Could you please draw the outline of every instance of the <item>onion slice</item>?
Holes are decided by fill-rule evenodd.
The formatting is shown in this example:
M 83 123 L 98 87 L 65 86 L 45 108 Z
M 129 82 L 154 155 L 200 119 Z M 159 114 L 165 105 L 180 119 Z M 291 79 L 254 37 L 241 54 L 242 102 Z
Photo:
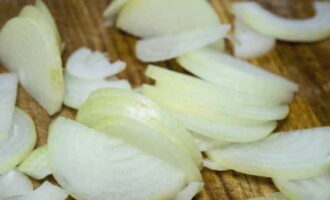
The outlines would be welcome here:
M 209 158 L 228 168 L 244 173 L 254 175 L 260 176 L 281 178 L 290 180 L 310 178 L 328 172 L 330 165 L 330 148 L 329 144 L 330 138 L 330 127 L 323 127 L 311 129 L 293 131 L 286 133 L 277 133 L 266 139 L 258 142 L 243 144 L 236 144 L 225 148 L 207 152 Z
M 115 24 L 115 20 L 116 20 L 118 15 L 123 8 L 130 0 L 113 0 L 104 11 L 103 13 L 103 17 L 105 17 L 106 21 L 106 25 L 111 26 L 113 26 Z
M 248 199 L 251 200 L 288 200 L 285 196 L 278 192 L 277 192 L 270 194 L 264 197 L 260 197 Z
M 13 117 L 11 128 L 9 132 L 9 136 L 3 145 L 0 146 L 0 174 L 3 174 L 13 169 L 18 164 L 27 156 L 31 153 L 36 143 L 36 131 L 35 126 L 30 116 L 26 113 L 20 109 L 16 108 Z
M 254 30 L 247 25 L 243 22 L 238 19 L 235 19 L 234 43 L 234 54 L 236 57 L 243 58 L 254 58 L 262 56 L 270 52 L 274 47 L 276 43 L 276 42 L 275 38 L 265 35 Z
M 127 144 L 122 141 L 108 135 L 98 132 L 71 120 L 59 117 L 56 121 L 52 123 L 48 140 L 48 149 L 50 165 L 54 175 L 59 184 L 77 199 L 91 199 L 116 200 L 133 199 L 140 200 L 169 199 L 173 198 L 184 186 L 184 174 L 179 170 L 171 166 L 157 158 L 149 155 L 132 146 Z
M 207 151 L 215 149 L 222 147 L 224 147 L 231 144 L 230 142 L 227 142 L 219 140 L 214 139 L 194 132 L 191 132 L 191 134 L 195 140 L 201 152 L 202 151 Z M 204 164 L 204 161 L 203 162 Z
M 32 183 L 29 179 L 29 178 L 17 171 L 13 170 L 12 170 L 1 176 L 0 177 L 0 199 L 5 199 L 10 197 L 19 195 L 23 195 L 32 191 L 33 187 Z
M 202 188 L 204 184 L 201 182 L 192 182 L 175 197 L 174 200 L 192 200 L 194 196 L 198 193 L 199 193 Z
M 136 47 L 136 54 L 138 59 L 145 62 L 155 62 L 162 61 L 174 58 L 181 56 L 190 51 L 196 50 L 206 46 L 215 42 L 224 37 L 230 28 L 230 25 L 220 25 L 220 26 L 204 28 L 198 29 L 196 30 L 169 35 L 159 36 L 144 39 L 137 42 Z
M 262 7 L 258 4 L 254 2 L 247 2 L 233 3 L 232 10 L 236 17 L 237 17 L 251 27 L 259 32 L 272 37 L 282 40 L 296 42 L 313 42 L 326 39 L 330 36 L 330 2 L 325 2 L 317 1 L 313 3 L 316 11 L 316 15 L 311 18 L 302 20 L 296 19 L 286 19 L 275 15 L 271 13 Z
M 40 147 L 39 147 L 32 152 L 19 166 L 18 169 L 21 172 L 38 180 L 42 179 L 51 174 L 51 171 L 49 167 L 48 162 L 47 146 L 45 145 Z
M 229 169 L 225 167 L 224 167 L 217 163 L 209 159 L 204 159 L 203 164 L 203 166 L 209 169 L 211 169 L 217 171 L 228 171 Z
M 309 200 L 313 199 L 322 200 L 326 200 L 330 199 L 330 173 L 328 173 L 323 175 L 307 179 L 290 181 L 285 179 L 281 179 L 273 178 L 273 180 L 278 189 L 286 196 L 290 199 L 295 200 Z
M 8 73 L 6 74 L 0 74 L 0 146 L 7 139 L 11 124 L 14 112 L 17 93 L 17 86 L 18 82 L 17 77 L 14 73 Z

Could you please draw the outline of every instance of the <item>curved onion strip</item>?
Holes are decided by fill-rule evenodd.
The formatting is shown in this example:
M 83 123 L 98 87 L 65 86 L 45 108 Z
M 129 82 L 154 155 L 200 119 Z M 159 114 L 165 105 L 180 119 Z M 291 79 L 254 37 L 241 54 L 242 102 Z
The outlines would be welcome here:
M 31 181 L 24 175 L 19 172 L 12 170 L 1 176 L 0 177 L 0 199 L 5 199 L 10 197 L 19 195 L 23 195 L 32 191 L 33 190 L 33 186 Z
M 201 152 L 202 151 L 207 151 L 215 149 L 222 147 L 224 147 L 231 144 L 232 143 L 218 140 L 208 137 L 202 135 L 197 133 L 191 132 L 192 137 L 194 138 Z
M 118 61 L 114 63 L 110 63 L 107 57 L 102 53 L 97 51 L 93 52 L 89 48 L 82 47 L 74 52 L 68 59 L 66 66 L 66 72 L 72 76 L 83 79 L 92 80 L 99 79 L 103 79 L 114 75 L 124 70 L 127 64 L 121 61 Z
M 19 196 L 11 197 L 13 198 L 8 198 L 8 200 L 63 200 L 67 199 L 68 195 L 63 189 L 50 183 L 47 181 L 35 190 L 26 194 Z
M 33 149 L 36 143 L 36 131 L 35 126 L 32 120 L 29 115 L 20 109 L 16 108 L 13 118 L 11 129 L 9 132 L 9 136 L 3 145 L 0 146 L 0 174 L 5 173 L 12 169 L 26 157 Z
M 69 107 L 77 109 L 78 108 L 85 102 L 90 94 L 94 91 L 98 89 L 105 88 L 116 88 L 128 90 L 132 90 L 131 89 L 130 83 L 126 80 L 107 80 L 103 79 L 97 80 L 86 80 L 74 77 L 67 73 L 66 72 L 64 76 L 65 80 L 65 89 L 64 104 L 68 106 Z
M 8 21 L 1 31 L 0 36 L 0 58 L 6 68 L 18 74 L 19 80 L 30 95 L 50 114 L 54 114 L 61 108 L 64 94 L 64 86 L 62 74 L 62 64 L 60 51 L 54 37 L 54 34 L 49 34 L 49 31 L 39 23 L 29 18 L 23 17 L 17 17 Z
M 285 102 L 290 102 L 292 95 L 292 93 L 298 91 L 298 85 L 279 76 L 273 74 L 239 59 L 233 57 L 211 49 L 209 48 L 205 48 L 197 51 L 191 52 L 179 58 L 178 61 L 185 69 L 202 78 L 213 83 L 239 91 L 246 92 L 250 94 L 262 97 L 271 97 L 280 99 Z
M 283 40 L 287 41 L 300 42 L 312 42 L 322 40 L 328 38 L 330 35 L 330 2 L 326 2 L 316 1 L 314 5 L 316 11 L 316 15 L 311 18 L 302 20 L 296 19 L 286 19 L 275 15 L 271 13 L 267 10 L 262 7 L 258 4 L 254 2 L 242 2 L 233 4 L 232 10 L 237 17 L 251 27 L 261 33 Z
M 111 2 L 104 11 L 102 16 L 106 18 L 106 25 L 111 26 L 113 26 L 115 23 L 115 21 L 119 13 L 123 8 L 130 0 L 115 0 Z
M 188 186 L 181 191 L 174 199 L 175 200 L 192 200 L 195 195 L 200 192 L 204 184 L 201 182 L 190 182 Z
M 45 145 L 40 147 L 39 147 L 32 152 L 19 166 L 18 169 L 21 172 L 38 180 L 42 179 L 51 174 L 51 171 L 49 167 L 48 163 L 47 146 Z
M 220 26 L 204 28 L 170 35 L 158 36 L 141 40 L 137 42 L 135 51 L 138 59 L 145 62 L 155 62 L 162 61 L 174 58 L 181 56 L 190 51 L 196 50 L 206 46 L 210 44 L 214 43 L 225 36 L 228 31 L 230 27 L 229 25 L 220 25 Z
M 284 133 L 278 133 L 270 137 L 258 142 L 243 144 L 235 144 L 223 149 L 214 150 L 207 153 L 209 158 L 228 168 L 244 173 L 254 175 L 260 176 L 281 178 L 291 180 L 308 178 L 328 172 L 330 165 L 330 148 L 329 144 L 330 138 L 330 127 L 322 127 L 311 129 L 301 130 Z
M 14 112 L 15 105 L 16 101 L 17 91 L 17 86 L 18 82 L 17 77 L 14 73 L 8 73 L 6 74 L 0 74 L 0 147 L 3 142 L 5 142 L 8 137 L 8 133 L 10 129 L 11 124 Z
M 243 58 L 254 58 L 262 56 L 270 52 L 274 47 L 276 43 L 276 42 L 275 38 L 268 36 L 262 34 L 254 30 L 244 23 L 238 19 L 236 17 L 235 21 L 234 42 L 234 54 L 236 57 Z
M 209 169 L 211 169 L 217 171 L 228 171 L 229 169 L 225 167 L 224 167 L 217 163 L 209 159 L 204 159 L 203 164 L 203 166 Z
M 173 71 L 152 65 L 149 65 L 145 73 L 149 77 L 156 80 L 156 86 L 162 88 L 171 88 L 169 89 L 180 91 L 183 95 L 188 96 L 193 99 L 198 98 L 202 98 L 210 103 L 215 104 L 214 102 L 232 102 L 232 104 L 237 105 L 256 107 L 262 107 L 266 108 L 275 107 L 279 105 L 292 100 L 292 95 L 284 101 L 280 99 L 260 97 L 253 95 L 248 94 L 244 91 L 238 92 L 232 89 L 212 84 L 197 78 Z
M 287 198 L 280 193 L 279 192 L 275 192 L 275 193 L 270 194 L 264 197 L 260 197 L 248 199 L 251 200 L 288 200 Z
M 273 178 L 273 180 L 278 189 L 286 196 L 290 199 L 295 200 L 309 200 L 313 199 L 322 200 L 329 200 L 330 198 L 330 173 L 328 173 L 323 175 L 307 179 L 298 180 L 290 181 L 285 179 L 281 179 Z
M 71 120 L 59 117 L 51 126 L 48 141 L 48 149 L 50 165 L 54 175 L 59 184 L 77 199 L 91 199 L 116 200 L 131 199 L 140 200 L 169 199 L 173 198 L 184 186 L 184 174 L 179 170 L 171 166 L 157 158 L 147 154 L 134 147 L 106 134 L 98 132 Z

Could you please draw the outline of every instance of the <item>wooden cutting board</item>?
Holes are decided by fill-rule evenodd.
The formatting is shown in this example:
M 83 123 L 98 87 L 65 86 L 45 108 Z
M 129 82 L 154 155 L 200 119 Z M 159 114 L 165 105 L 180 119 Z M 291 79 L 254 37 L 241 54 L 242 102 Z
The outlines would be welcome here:
M 286 77 L 300 85 L 300 90 L 290 107 L 291 111 L 287 119 L 280 122 L 277 130 L 281 131 L 330 125 L 330 39 L 324 42 L 309 44 L 298 44 L 283 42 L 277 42 L 276 48 L 269 54 L 261 58 L 251 60 L 251 62 L 272 72 Z M 75 49 L 84 46 L 97 50 L 108 52 L 113 60 L 121 59 L 128 63 L 128 68 L 120 74 L 120 78 L 127 78 L 135 86 L 151 82 L 143 74 L 147 64 L 138 61 L 134 55 L 135 38 L 128 35 L 116 29 L 104 27 L 101 13 L 111 0 L 45 0 L 54 15 L 62 36 L 66 44 L 66 49 L 63 54 L 64 61 Z M 243 200 L 248 198 L 262 196 L 277 191 L 270 179 L 246 175 L 232 171 L 224 172 L 217 172 L 204 169 L 203 174 L 206 185 L 196 199 L 203 200 Z M 46 143 L 48 126 L 51 121 L 59 115 L 74 118 L 75 111 L 66 107 L 56 116 L 50 117 L 20 86 L 18 98 L 18 106 L 28 112 L 33 118 L 37 126 L 39 138 L 38 146 Z M 300 18 L 305 18 L 313 15 L 312 0 L 257 0 L 264 6 L 277 14 L 285 17 Z M 23 6 L 35 0 L 0 0 L 0 26 L 2 27 L 7 20 L 16 15 Z M 233 0 L 210 0 L 223 22 L 228 23 L 232 22 L 233 17 L 230 11 L 230 6 Z M 159 65 L 178 71 L 185 72 L 174 61 L 160 62 Z M 0 73 L 5 72 L 4 68 L 0 65 Z M 228 43 L 228 51 L 231 52 L 231 48 Z

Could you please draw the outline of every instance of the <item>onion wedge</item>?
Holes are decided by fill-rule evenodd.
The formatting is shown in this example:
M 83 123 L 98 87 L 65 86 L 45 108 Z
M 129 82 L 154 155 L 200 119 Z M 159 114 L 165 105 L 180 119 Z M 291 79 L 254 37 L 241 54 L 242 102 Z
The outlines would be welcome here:
M 29 179 L 29 178 L 19 172 L 12 170 L 1 176 L 0 177 L 0 199 L 6 199 L 10 197 L 19 195 L 23 195 L 32 191 L 33 187 L 32 183 Z
M 119 13 L 128 2 L 132 0 L 113 0 L 104 11 L 103 13 L 103 17 L 105 17 L 106 21 L 106 25 L 111 26 L 113 26 L 115 24 L 115 20 L 116 20 Z
M 93 130 L 71 120 L 59 117 L 56 121 L 52 123 L 48 140 L 48 149 L 50 165 L 54 175 L 59 184 L 77 199 L 91 199 L 116 200 L 133 199 L 139 200 L 172 199 L 184 186 L 184 173 L 155 157 L 151 156 L 124 142 L 108 135 Z
M 64 76 L 65 80 L 65 89 L 64 104 L 69 107 L 77 109 L 85 102 L 90 94 L 94 91 L 98 89 L 105 88 L 116 88 L 128 90 L 132 90 L 131 89 L 130 83 L 126 80 L 108 80 L 104 79 L 94 80 L 86 80 L 74 77 L 67 73 L 66 72 Z
M 277 133 L 266 139 L 258 142 L 243 144 L 236 144 L 225 148 L 207 152 L 209 158 L 226 167 L 243 173 L 260 176 L 273 177 L 290 180 L 310 178 L 328 172 L 330 165 L 330 148 L 329 144 L 330 138 L 330 128 L 328 127 L 309 129 L 284 133 Z
M 23 173 L 38 180 L 42 179 L 51 174 L 51 171 L 48 164 L 47 146 L 45 145 L 40 147 L 39 147 L 32 152 L 23 162 L 19 165 L 18 170 Z
M 243 58 L 254 58 L 262 56 L 270 52 L 274 47 L 276 43 L 276 42 L 275 38 L 262 34 L 254 30 L 247 25 L 243 22 L 238 19 L 235 19 L 234 43 L 234 54 L 236 57 Z
M 29 115 L 20 109 L 16 108 L 14 113 L 13 118 L 11 129 L 9 132 L 9 136 L 3 145 L 0 146 L 0 174 L 3 174 L 13 169 L 18 164 L 27 156 L 31 153 L 36 143 L 36 131 L 35 126 L 32 120 Z
M 260 197 L 248 199 L 251 200 L 288 200 L 285 196 L 278 192 L 274 193 L 268 195 L 264 197 Z
M 291 200 L 309 200 L 313 199 L 322 200 L 326 200 L 330 199 L 330 174 L 328 173 L 323 175 L 307 179 L 290 181 L 285 179 L 281 179 L 273 178 L 273 180 L 278 189 L 286 196 Z
M 17 86 L 18 82 L 17 77 L 15 74 L 11 73 L 6 73 L 8 74 L 0 74 L 0 146 L 7 139 L 11 124 L 14 112 L 16 100 L 17 92 Z
M 199 29 L 187 32 L 188 31 L 184 32 L 170 35 L 158 36 L 150 38 L 143 39 L 137 42 L 136 47 L 136 55 L 139 60 L 146 62 L 155 62 L 162 61 L 175 58 L 183 55 L 188 52 L 199 49 L 215 42 L 224 37 L 230 28 L 230 25 L 220 25 L 220 26 L 204 28 Z
M 314 5 L 316 11 L 316 15 L 311 18 L 302 20 L 294 19 L 286 19 L 275 15 L 271 13 L 262 7 L 258 4 L 254 2 L 247 2 L 233 3 L 232 10 L 235 16 L 251 27 L 259 32 L 272 37 L 282 40 L 296 42 L 313 42 L 326 39 L 330 36 L 330 2 L 326 2 L 316 1 Z

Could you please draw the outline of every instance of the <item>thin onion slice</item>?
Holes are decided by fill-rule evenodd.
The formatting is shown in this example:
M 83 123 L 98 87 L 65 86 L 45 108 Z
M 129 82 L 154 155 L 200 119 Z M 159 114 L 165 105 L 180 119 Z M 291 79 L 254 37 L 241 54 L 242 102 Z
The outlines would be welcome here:
M 50 165 L 54 175 L 59 184 L 77 199 L 89 199 L 118 200 L 131 199 L 140 200 L 171 199 L 184 188 L 184 174 L 179 170 L 171 166 L 157 158 L 149 155 L 134 147 L 122 141 L 103 133 L 98 132 L 71 120 L 59 117 L 51 126 L 48 141 L 48 149 Z
M 28 157 L 24 159 L 24 161 L 19 165 L 18 170 L 23 173 L 38 180 L 42 179 L 51 174 L 51 170 L 49 167 L 48 163 L 47 146 L 45 145 L 40 147 L 39 147 L 32 152 Z
M 243 22 L 236 18 L 235 21 L 234 43 L 234 54 L 236 57 L 243 58 L 253 58 L 260 57 L 270 52 L 274 47 L 276 43 L 276 39 L 272 37 L 265 35 L 254 30 L 247 25 Z
M 227 146 L 231 144 L 231 142 L 227 142 L 211 138 L 194 132 L 191 132 L 192 137 L 194 138 L 201 152 L 202 151 L 207 151 Z M 204 164 L 204 161 L 203 162 Z
M 291 200 L 309 200 L 313 199 L 322 200 L 329 200 L 330 198 L 330 173 L 328 173 L 323 175 L 307 179 L 290 181 L 285 179 L 281 179 L 273 178 L 273 180 L 278 189 L 286 196 Z
M 98 89 L 105 88 L 116 88 L 128 90 L 131 90 L 131 86 L 129 82 L 126 80 L 108 80 L 104 79 L 94 80 L 86 80 L 74 77 L 67 73 L 66 72 L 64 76 L 65 80 L 65 89 L 64 104 L 69 107 L 77 109 L 85 102 L 90 94 L 94 91 Z
M 19 172 L 14 170 L 12 170 L 1 176 L 0 177 L 0 199 L 5 199 L 14 196 L 27 194 L 33 190 L 33 186 L 31 180 L 27 177 Z
M 30 116 L 22 110 L 16 108 L 13 117 L 11 128 L 9 132 L 9 136 L 3 145 L 0 146 L 0 174 L 3 174 L 13 169 L 18 164 L 27 156 L 31 153 L 36 143 L 36 131 L 35 126 Z
M 123 8 L 130 0 L 113 0 L 104 11 L 103 13 L 103 17 L 105 17 L 106 21 L 106 25 L 111 26 L 113 26 L 114 25 L 118 15 Z
M 207 152 L 209 158 L 228 168 L 244 173 L 258 176 L 273 177 L 290 180 L 310 178 L 328 172 L 330 165 L 330 148 L 329 144 L 330 138 L 330 127 L 323 127 L 311 129 L 293 131 L 286 133 L 277 133 L 266 139 L 258 142 L 243 144 L 236 144 L 225 148 Z
M 199 29 L 170 35 L 158 36 L 141 40 L 137 42 L 136 47 L 136 55 L 139 60 L 146 62 L 155 62 L 162 61 L 174 58 L 181 56 L 190 51 L 196 50 L 206 46 L 215 42 L 224 37 L 230 28 L 230 25 L 220 25 L 220 26 L 204 28 Z
M 264 197 L 260 197 L 248 199 L 251 200 L 288 200 L 285 196 L 278 192 L 277 192 L 270 194 Z
M 259 32 L 269 36 L 274 37 L 281 40 L 297 42 L 313 42 L 326 39 L 330 36 L 330 2 L 325 2 L 317 1 L 313 3 L 316 11 L 316 15 L 312 18 L 300 20 L 298 19 L 286 19 L 275 15 L 271 13 L 267 10 L 262 7 L 258 4 L 254 2 L 242 2 L 233 4 L 232 10 L 237 17 L 251 27 Z
M 217 163 L 209 159 L 204 159 L 203 164 L 203 166 L 209 169 L 211 169 L 217 171 L 228 171 L 229 169 L 225 167 L 224 167 Z
M 204 184 L 201 182 L 192 182 L 177 195 L 174 199 L 175 200 L 192 200 L 195 195 L 200 192 L 200 191 Z
M 114 63 L 110 63 L 107 57 L 103 53 L 96 51 L 94 52 L 89 49 L 85 47 L 82 47 L 74 52 L 69 58 L 66 64 L 66 72 L 72 76 L 83 79 L 91 80 L 104 79 L 111 76 L 115 75 L 120 72 L 124 70 L 127 64 L 121 61 L 118 61 Z
M 0 146 L 8 137 L 8 135 L 12 121 L 13 116 L 15 107 L 17 92 L 17 86 L 18 82 L 17 77 L 14 73 L 8 73 L 6 74 L 0 74 Z

